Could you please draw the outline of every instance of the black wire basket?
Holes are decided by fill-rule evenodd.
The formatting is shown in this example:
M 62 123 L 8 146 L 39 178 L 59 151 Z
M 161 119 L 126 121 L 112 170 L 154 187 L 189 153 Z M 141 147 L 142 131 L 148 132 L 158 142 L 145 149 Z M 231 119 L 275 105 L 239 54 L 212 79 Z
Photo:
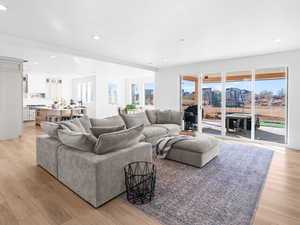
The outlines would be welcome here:
M 137 161 L 129 164 L 124 168 L 125 176 L 125 180 L 127 196 L 128 201 L 134 204 L 145 204 L 149 202 L 153 199 L 154 195 L 155 188 L 156 174 L 156 168 L 154 164 L 150 162 L 141 161 Z

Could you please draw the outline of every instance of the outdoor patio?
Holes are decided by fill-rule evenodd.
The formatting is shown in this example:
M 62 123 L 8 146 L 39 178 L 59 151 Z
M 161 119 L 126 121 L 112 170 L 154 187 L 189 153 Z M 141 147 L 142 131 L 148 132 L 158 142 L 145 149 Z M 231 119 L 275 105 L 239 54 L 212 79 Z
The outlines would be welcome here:
M 279 128 L 264 126 L 260 126 L 255 132 L 255 139 L 265 141 L 279 143 L 284 144 L 285 142 L 285 128 Z M 206 121 L 202 121 L 203 129 L 203 133 L 208 133 L 216 135 L 221 135 L 221 121 L 209 120 L 204 120 Z M 229 136 L 237 138 L 243 138 L 250 139 L 251 137 L 251 132 L 248 130 L 240 130 L 239 132 L 235 133 L 231 132 L 227 132 L 225 136 Z

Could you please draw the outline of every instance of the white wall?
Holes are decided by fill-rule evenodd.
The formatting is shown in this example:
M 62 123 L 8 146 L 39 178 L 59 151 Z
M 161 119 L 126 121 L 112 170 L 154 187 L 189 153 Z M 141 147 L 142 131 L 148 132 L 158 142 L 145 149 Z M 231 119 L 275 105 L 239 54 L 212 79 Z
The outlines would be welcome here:
M 205 62 L 160 69 L 156 74 L 156 90 L 155 94 L 156 98 L 156 108 L 180 110 L 180 75 L 196 75 L 202 72 L 222 72 L 239 71 L 257 68 L 268 68 L 286 66 L 289 68 L 288 87 L 288 147 L 296 149 L 300 149 L 300 106 L 299 102 L 300 94 L 299 90 L 300 78 L 300 51 L 292 51 L 273 54 L 249 57 L 233 59 L 214 61 Z
M 118 114 L 118 107 L 124 107 L 125 105 L 130 103 L 128 97 L 129 90 L 126 84 L 128 80 L 136 80 L 143 81 L 154 80 L 155 73 L 154 72 L 136 68 L 110 63 L 103 62 L 99 62 L 95 61 L 93 68 L 94 72 L 91 74 L 95 74 L 92 77 L 95 77 L 95 89 L 96 101 L 88 107 L 92 107 L 88 112 L 89 116 L 93 117 L 102 118 L 112 116 Z M 108 87 L 109 83 L 117 84 L 119 91 L 118 100 L 118 104 L 116 105 L 109 104 L 108 91 Z M 90 79 L 92 75 L 86 75 L 79 78 L 73 79 L 73 82 L 79 80 Z M 72 88 L 72 93 L 73 97 L 76 93 L 76 89 Z
M 23 104 L 24 106 L 29 105 L 51 105 L 54 101 L 48 98 L 32 98 L 30 97 L 30 93 L 45 93 L 47 92 L 46 81 L 47 78 L 58 78 L 62 80 L 62 99 L 68 101 L 71 99 L 72 89 L 71 91 L 72 85 L 72 81 L 73 77 L 71 75 L 62 77 L 61 76 L 49 75 L 33 72 L 32 71 L 28 72 L 27 72 L 25 68 L 24 73 L 24 74 L 28 74 L 28 94 L 26 98 L 24 95 Z
M 106 65 L 106 66 L 101 68 L 98 72 L 99 73 L 96 77 L 96 117 L 102 118 L 118 114 L 118 107 L 124 107 L 125 105 L 130 103 L 128 97 L 129 90 L 126 84 L 128 79 L 134 79 L 143 80 L 150 76 L 154 77 L 155 73 L 151 71 L 144 70 L 131 67 L 123 66 L 115 64 Z M 119 99 L 118 105 L 113 105 L 109 104 L 108 99 L 108 83 L 113 83 L 118 85 L 119 91 Z
M 17 137 L 21 135 L 22 125 L 22 61 L 13 59 L 7 59 L 0 57 L 0 141 Z

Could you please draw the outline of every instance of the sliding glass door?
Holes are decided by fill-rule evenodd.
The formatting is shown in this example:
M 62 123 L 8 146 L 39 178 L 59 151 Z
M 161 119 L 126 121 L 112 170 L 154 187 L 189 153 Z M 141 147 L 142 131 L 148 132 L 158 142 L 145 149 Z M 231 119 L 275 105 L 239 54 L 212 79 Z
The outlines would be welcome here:
M 286 101 L 286 73 L 285 68 L 279 68 L 277 69 L 266 69 L 256 70 L 255 81 L 255 115 L 258 120 L 257 128 L 255 131 L 255 140 L 259 140 L 280 143 L 286 143 Z
M 196 76 L 182 76 L 181 79 L 181 105 L 182 111 L 184 114 L 184 129 L 187 130 L 191 130 L 195 131 L 198 130 L 198 90 L 199 86 L 198 77 Z
M 221 112 L 222 106 L 222 73 L 217 73 L 215 74 L 204 74 L 202 81 L 202 87 L 201 91 L 202 99 L 202 113 L 201 124 L 202 132 L 205 133 L 213 134 L 217 135 L 221 135 L 222 131 L 222 110 Z
M 225 124 L 226 132 L 226 136 L 230 136 L 240 138 L 244 138 L 251 139 L 251 118 L 252 120 L 251 113 L 251 87 L 252 71 L 242 71 L 240 72 L 236 72 L 226 73 L 225 90 L 226 113 Z
M 192 130 L 208 134 L 225 136 L 242 139 L 255 140 L 286 144 L 287 122 L 287 68 L 281 67 L 282 68 L 254 69 L 246 71 L 213 73 L 203 73 L 196 76 L 182 76 L 181 83 L 181 95 L 182 111 L 184 112 L 185 130 Z

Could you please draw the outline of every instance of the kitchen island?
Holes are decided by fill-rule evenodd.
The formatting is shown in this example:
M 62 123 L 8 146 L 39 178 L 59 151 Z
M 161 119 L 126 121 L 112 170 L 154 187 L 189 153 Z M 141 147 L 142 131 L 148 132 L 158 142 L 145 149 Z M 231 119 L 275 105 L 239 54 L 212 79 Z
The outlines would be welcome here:
M 57 122 L 58 121 L 63 120 L 70 119 L 77 116 L 81 115 L 85 115 L 87 112 L 87 108 L 85 107 L 72 107 L 58 108 L 54 108 L 46 106 L 42 106 L 44 107 L 36 107 L 36 125 L 40 125 L 42 122 L 47 121 L 54 121 L 51 119 L 55 118 Z

